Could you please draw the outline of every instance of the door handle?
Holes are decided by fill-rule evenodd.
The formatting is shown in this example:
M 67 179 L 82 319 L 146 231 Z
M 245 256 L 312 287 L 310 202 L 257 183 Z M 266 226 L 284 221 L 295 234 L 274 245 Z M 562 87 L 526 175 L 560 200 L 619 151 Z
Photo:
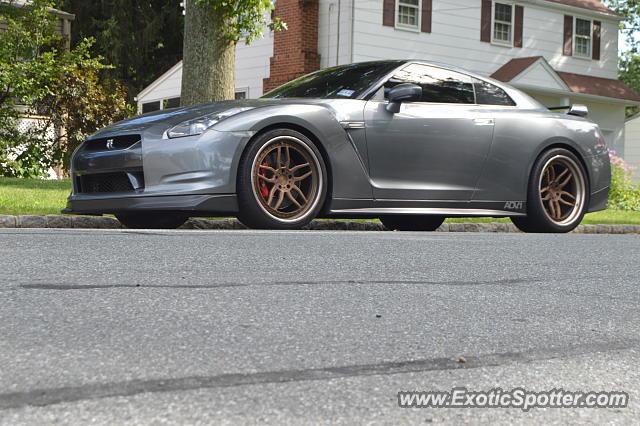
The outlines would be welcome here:
M 483 119 L 477 118 L 473 120 L 475 125 L 482 126 L 491 126 L 495 125 L 495 120 L 493 119 Z

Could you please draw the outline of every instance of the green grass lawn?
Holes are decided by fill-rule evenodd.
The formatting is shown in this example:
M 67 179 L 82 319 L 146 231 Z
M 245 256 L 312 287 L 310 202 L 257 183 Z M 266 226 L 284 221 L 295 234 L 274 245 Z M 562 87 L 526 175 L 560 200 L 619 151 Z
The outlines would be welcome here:
M 60 210 L 66 206 L 66 199 L 70 192 L 71 184 L 69 180 L 48 181 L 44 180 L 11 178 L 0 178 L 0 214 L 23 215 L 35 215 L 60 214 Z M 633 224 L 640 225 L 640 212 L 634 211 L 607 210 L 586 215 L 583 224 Z M 447 222 L 509 222 L 509 218 L 449 218 Z
M 44 180 L 12 178 L 0 178 L 0 214 L 23 215 L 35 215 L 60 214 L 60 210 L 66 206 L 66 200 L 71 190 L 71 184 L 69 180 Z

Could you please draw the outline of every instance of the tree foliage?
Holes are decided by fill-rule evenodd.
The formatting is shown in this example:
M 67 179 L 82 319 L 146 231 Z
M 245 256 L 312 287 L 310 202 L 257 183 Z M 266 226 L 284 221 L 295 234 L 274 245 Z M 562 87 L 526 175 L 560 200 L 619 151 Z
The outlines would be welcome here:
M 282 30 L 286 29 L 286 24 L 279 18 L 270 18 L 268 13 L 274 9 L 273 0 L 195 0 L 196 4 L 208 7 L 214 11 L 223 15 L 228 18 L 225 31 L 229 39 L 237 43 L 243 37 L 247 45 L 253 41 L 264 36 L 263 32 L 265 27 L 274 30 Z
M 633 90 L 637 93 L 640 93 L 640 49 L 639 45 L 640 37 L 640 0 L 608 0 L 607 5 L 622 15 L 625 19 L 621 23 L 621 31 L 625 35 L 629 50 L 621 54 L 619 60 L 619 79 L 627 84 Z M 632 115 L 640 111 L 639 107 L 634 107 L 627 110 L 627 115 Z
M 6 22 L 7 30 L 0 32 L 0 176 L 34 177 L 42 176 L 49 167 L 60 164 L 83 138 L 105 124 L 128 115 L 130 111 L 124 101 L 124 90 L 117 83 L 101 84 L 97 76 L 100 71 L 110 68 L 100 57 L 92 57 L 89 51 L 93 40 L 83 40 L 74 50 L 66 51 L 64 38 L 55 31 L 56 18 L 48 8 L 54 5 L 50 0 L 36 0 L 21 8 L 9 3 L 0 3 L 0 20 Z
M 61 0 L 58 7 L 77 16 L 72 25 L 72 46 L 78 44 L 85 38 L 95 38 L 95 43 L 93 49 L 95 53 L 104 57 L 107 62 L 117 66 L 100 72 L 102 76 L 111 79 L 117 79 L 127 87 L 130 96 L 129 101 L 133 103 L 133 97 L 162 74 L 182 59 L 184 21 L 179 0 Z

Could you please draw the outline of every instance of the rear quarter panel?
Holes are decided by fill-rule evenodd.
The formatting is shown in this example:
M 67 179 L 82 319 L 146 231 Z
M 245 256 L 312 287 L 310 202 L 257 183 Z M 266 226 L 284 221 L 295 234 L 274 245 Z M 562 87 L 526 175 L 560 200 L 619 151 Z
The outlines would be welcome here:
M 590 182 L 591 194 L 609 186 L 609 167 L 607 150 L 603 144 L 599 143 L 597 125 L 583 118 L 538 111 L 511 110 L 496 113 L 494 138 L 484 170 L 479 180 L 473 200 L 502 200 L 525 201 L 527 194 L 527 185 L 533 165 L 540 154 L 554 145 L 568 147 L 582 159 Z

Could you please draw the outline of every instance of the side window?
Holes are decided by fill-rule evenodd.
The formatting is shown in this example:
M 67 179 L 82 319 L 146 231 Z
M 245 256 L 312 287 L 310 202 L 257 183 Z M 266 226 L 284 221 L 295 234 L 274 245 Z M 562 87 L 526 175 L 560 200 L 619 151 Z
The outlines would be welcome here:
M 494 85 L 484 81 L 474 79 L 474 82 L 476 94 L 476 100 L 477 104 L 486 105 L 515 106 L 515 103 L 505 91 Z
M 421 86 L 423 90 L 421 102 L 440 103 L 451 103 L 474 104 L 474 91 L 471 78 L 463 74 L 438 68 L 420 64 L 410 64 L 398 72 L 385 83 L 384 90 L 386 99 L 389 90 L 395 86 L 402 83 L 413 83 Z

